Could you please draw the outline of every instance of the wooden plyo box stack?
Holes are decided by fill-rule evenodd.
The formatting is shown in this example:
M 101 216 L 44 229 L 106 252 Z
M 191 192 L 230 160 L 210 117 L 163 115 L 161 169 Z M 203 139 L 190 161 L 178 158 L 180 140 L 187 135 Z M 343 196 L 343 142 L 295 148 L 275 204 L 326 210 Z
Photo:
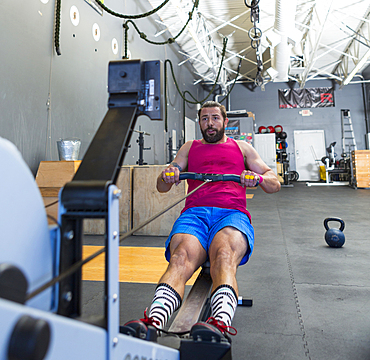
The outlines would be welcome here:
M 178 186 L 173 186 L 169 192 L 165 193 L 159 193 L 156 188 L 157 178 L 161 171 L 168 167 L 165 165 L 149 165 L 147 166 L 122 166 L 116 186 L 122 190 L 122 196 L 120 199 L 120 233 L 122 234 L 142 224 L 151 217 L 164 209 L 185 195 L 185 180 Z M 182 202 L 144 227 L 134 233 L 134 235 L 163 236 L 168 236 L 173 225 L 185 203 Z M 93 220 L 84 220 L 84 234 L 104 234 L 104 224 L 102 219 Z
M 186 193 L 186 181 L 182 181 L 178 186 L 173 186 L 169 192 L 165 193 L 159 193 L 156 188 L 157 176 L 168 166 L 164 165 L 152 165 L 150 166 L 140 166 L 134 167 L 133 172 L 133 228 L 137 227 L 156 214 L 183 197 Z M 184 205 L 185 201 L 183 201 L 141 229 L 135 232 L 134 235 L 168 236 L 170 234 L 173 224 L 178 217 Z
M 39 188 L 44 201 L 45 206 L 57 201 L 60 190 L 67 182 L 71 181 L 79 166 L 82 161 L 41 161 L 36 176 L 36 182 Z M 128 232 L 131 228 L 131 175 L 132 167 L 127 166 L 122 167 L 117 181 L 117 187 L 122 190 L 122 195 L 119 201 L 120 215 L 120 232 Z M 84 234 L 104 234 L 104 219 L 84 219 Z M 57 220 L 58 218 L 58 203 L 46 208 L 46 213 Z M 54 221 L 48 217 L 48 223 L 53 225 Z
M 116 184 L 116 185 L 121 191 L 121 196 L 119 200 L 119 227 L 120 233 L 125 233 L 131 229 L 131 213 L 132 183 L 132 166 L 122 166 Z M 85 234 L 100 235 L 105 233 L 105 224 L 104 219 L 85 219 L 83 224 Z
M 352 158 L 353 170 L 356 186 L 360 188 L 370 188 L 370 150 L 356 150 L 352 152 Z
M 41 161 L 36 176 L 36 182 L 38 186 L 45 205 L 46 206 L 58 200 L 59 191 L 67 182 L 71 181 L 79 166 L 82 161 Z M 46 213 L 58 220 L 58 203 L 46 208 Z M 55 224 L 52 219 L 48 218 L 48 224 Z
M 186 194 L 186 181 L 182 181 L 179 186 L 173 186 L 169 192 L 165 193 L 159 193 L 156 188 L 157 178 L 161 171 L 165 169 L 167 165 L 152 165 L 148 166 L 122 166 L 116 185 L 123 192 L 119 202 L 120 233 L 125 233 L 131 229 L 136 227 L 154 215 L 158 213 L 182 197 Z M 60 190 L 67 182 L 71 181 L 79 166 L 82 161 L 44 161 L 40 163 L 36 178 L 45 206 L 58 200 L 58 195 Z M 135 235 L 168 236 L 175 221 L 184 205 L 184 201 L 167 212 L 146 226 L 136 232 Z M 84 219 L 84 234 L 100 235 L 105 233 L 104 219 Z M 46 209 L 47 214 L 58 220 L 58 202 L 56 204 Z M 48 219 L 50 225 L 54 222 L 50 219 Z

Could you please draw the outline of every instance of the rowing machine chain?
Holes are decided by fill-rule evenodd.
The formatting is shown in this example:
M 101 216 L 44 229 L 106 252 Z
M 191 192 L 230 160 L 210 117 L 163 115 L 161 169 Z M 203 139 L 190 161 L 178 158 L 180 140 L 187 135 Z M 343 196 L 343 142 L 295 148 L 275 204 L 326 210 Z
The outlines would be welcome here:
M 262 35 L 262 31 L 258 28 L 256 24 L 259 23 L 259 4 L 260 0 L 251 0 L 249 5 L 248 0 L 244 0 L 247 7 L 251 9 L 250 16 L 252 24 L 253 22 L 253 27 L 249 30 L 248 34 L 251 40 L 251 47 L 256 50 L 257 71 L 255 81 L 255 86 L 263 86 L 263 79 L 262 75 L 263 67 L 263 63 L 261 57 L 260 48 Z

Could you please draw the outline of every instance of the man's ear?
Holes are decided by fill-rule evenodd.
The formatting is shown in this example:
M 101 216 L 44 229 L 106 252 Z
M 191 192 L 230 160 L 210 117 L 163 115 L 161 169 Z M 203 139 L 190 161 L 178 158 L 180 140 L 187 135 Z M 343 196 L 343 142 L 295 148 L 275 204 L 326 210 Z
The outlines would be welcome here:
M 229 119 L 227 118 L 225 118 L 225 123 L 224 121 L 225 127 L 226 127 L 229 121 Z

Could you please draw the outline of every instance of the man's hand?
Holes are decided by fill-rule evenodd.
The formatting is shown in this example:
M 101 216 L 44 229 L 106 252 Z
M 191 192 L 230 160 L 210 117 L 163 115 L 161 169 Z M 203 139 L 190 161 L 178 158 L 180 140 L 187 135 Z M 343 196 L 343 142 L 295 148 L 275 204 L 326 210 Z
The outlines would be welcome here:
M 180 172 L 178 168 L 171 165 L 168 168 L 162 171 L 162 181 L 163 181 L 167 184 L 174 184 L 174 182 L 177 186 L 181 181 L 179 180 L 179 176 Z
M 252 171 L 249 170 L 245 170 L 241 173 L 240 177 L 240 181 L 242 186 L 245 187 L 254 187 L 259 183 L 261 182 L 261 178 L 260 175 Z

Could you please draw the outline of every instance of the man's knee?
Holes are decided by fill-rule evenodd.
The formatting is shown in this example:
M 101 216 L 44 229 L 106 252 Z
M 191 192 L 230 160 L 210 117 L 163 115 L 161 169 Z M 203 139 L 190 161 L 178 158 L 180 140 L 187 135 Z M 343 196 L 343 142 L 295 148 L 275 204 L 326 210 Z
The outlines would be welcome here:
M 225 247 L 221 248 L 217 248 L 214 252 L 213 255 L 210 259 L 211 269 L 211 273 L 219 271 L 226 268 L 228 269 L 232 269 L 236 268 L 238 264 L 236 264 L 237 260 L 237 257 L 234 251 L 229 247 Z
M 189 280 L 197 268 L 197 265 L 190 261 L 188 252 L 184 249 L 178 248 L 171 254 L 171 256 L 168 267 L 166 272 L 180 279 L 181 278 L 185 282 Z
M 175 234 L 172 238 L 170 244 L 170 251 L 171 255 L 170 259 L 170 263 L 174 262 L 175 263 L 180 265 L 184 265 L 189 262 L 199 266 L 199 265 L 205 261 L 207 256 L 206 252 L 199 241 L 195 236 L 188 234 Z
M 232 227 L 226 227 L 217 233 L 210 246 L 209 253 L 210 260 L 211 264 L 213 263 L 217 266 L 233 266 L 237 267 L 244 256 L 248 250 L 248 241 L 245 235 L 238 230 Z
M 218 248 L 215 252 L 214 259 L 212 259 L 216 262 L 227 263 L 232 263 L 234 258 L 236 254 L 235 253 L 231 248 L 226 246 L 227 247 Z
M 173 252 L 171 255 L 171 257 L 169 262 L 171 266 L 174 266 L 182 268 L 188 265 L 188 263 L 190 263 L 189 255 L 186 249 L 185 249 L 181 247 L 177 247 Z

